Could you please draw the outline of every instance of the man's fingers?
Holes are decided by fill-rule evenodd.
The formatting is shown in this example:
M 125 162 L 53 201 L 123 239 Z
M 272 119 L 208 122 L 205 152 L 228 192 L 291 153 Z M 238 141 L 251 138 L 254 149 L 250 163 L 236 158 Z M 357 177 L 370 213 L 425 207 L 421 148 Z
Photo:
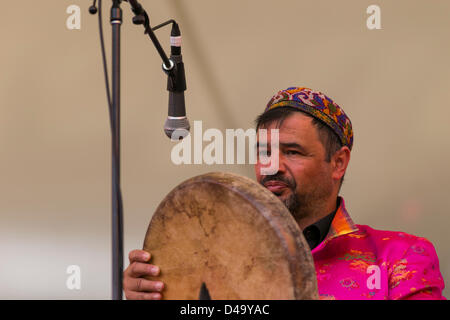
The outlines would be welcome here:
M 137 262 L 148 262 L 150 259 L 151 254 L 143 250 L 131 250 L 129 254 L 129 258 L 130 264 L 136 261 Z
M 159 267 L 146 263 L 137 262 L 133 262 L 127 269 L 126 272 L 129 277 L 134 278 L 138 278 L 144 276 L 158 276 L 160 271 Z
M 162 298 L 161 292 L 165 285 L 159 281 L 153 281 L 143 278 L 146 276 L 158 276 L 160 272 L 160 267 L 149 264 L 150 257 L 150 253 L 143 250 L 134 250 L 129 253 L 130 264 L 124 272 L 123 286 L 125 293 L 127 299 L 140 300 L 158 300 Z
M 127 292 L 137 292 L 156 293 L 160 292 L 164 289 L 164 285 L 163 282 L 159 281 L 153 281 L 142 278 L 138 278 L 134 279 L 128 279 L 124 284 L 124 290 Z
M 162 297 L 160 293 L 147 293 L 130 291 L 126 293 L 126 298 L 129 300 L 160 300 Z

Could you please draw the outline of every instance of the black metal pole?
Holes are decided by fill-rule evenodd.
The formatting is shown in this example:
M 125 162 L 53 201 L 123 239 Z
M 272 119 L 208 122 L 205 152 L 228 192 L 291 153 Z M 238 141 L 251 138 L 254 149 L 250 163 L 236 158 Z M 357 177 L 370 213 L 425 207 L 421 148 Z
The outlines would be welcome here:
M 112 300 L 122 300 L 123 259 L 123 209 L 121 196 L 120 179 L 120 49 L 121 45 L 120 40 L 120 29 L 122 21 L 122 11 L 120 7 L 121 0 L 113 0 L 113 5 L 111 9 L 111 17 L 110 21 L 112 26 L 112 118 L 112 135 L 111 139 L 112 145 Z

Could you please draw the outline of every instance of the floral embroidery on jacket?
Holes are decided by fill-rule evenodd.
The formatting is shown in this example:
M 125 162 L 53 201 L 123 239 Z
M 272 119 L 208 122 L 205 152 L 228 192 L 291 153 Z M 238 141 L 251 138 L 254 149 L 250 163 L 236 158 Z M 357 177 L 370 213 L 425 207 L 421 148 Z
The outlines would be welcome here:
M 444 284 L 439 268 L 439 261 L 433 245 L 427 239 L 400 232 L 376 230 L 364 225 L 358 225 L 354 224 L 347 212 L 345 206 L 344 199 L 340 197 L 340 205 L 331 224 L 330 229 L 324 241 L 312 250 L 316 271 L 320 299 L 446 299 L 442 295 Z

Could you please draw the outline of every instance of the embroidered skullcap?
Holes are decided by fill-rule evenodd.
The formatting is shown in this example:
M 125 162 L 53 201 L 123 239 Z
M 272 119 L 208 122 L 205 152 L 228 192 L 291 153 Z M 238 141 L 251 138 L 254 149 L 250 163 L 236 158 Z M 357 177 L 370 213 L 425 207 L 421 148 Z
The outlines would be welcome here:
M 265 112 L 276 108 L 289 106 L 296 108 L 320 120 L 330 127 L 338 136 L 341 142 L 344 146 L 348 146 L 351 151 L 353 143 L 353 134 L 352 125 L 350 120 L 341 107 L 323 93 L 303 87 L 291 87 L 284 90 L 282 90 L 273 96 L 267 105 Z

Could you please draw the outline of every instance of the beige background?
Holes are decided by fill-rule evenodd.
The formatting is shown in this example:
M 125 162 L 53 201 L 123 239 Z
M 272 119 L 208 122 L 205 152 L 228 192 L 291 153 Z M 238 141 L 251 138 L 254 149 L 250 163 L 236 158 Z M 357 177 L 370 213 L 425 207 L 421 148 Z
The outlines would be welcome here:
M 450 278 L 448 195 L 450 183 L 449 157 L 450 37 L 450 1 L 351 0 L 340 1 L 286 0 L 271 1 L 251 0 L 214 1 L 210 0 L 141 0 L 154 25 L 173 17 L 180 23 L 184 39 L 183 51 L 188 80 L 187 105 L 190 120 L 203 120 L 203 128 L 250 128 L 255 117 L 275 91 L 293 85 L 301 85 L 325 92 L 344 108 L 354 123 L 355 142 L 350 165 L 342 191 L 350 213 L 356 222 L 381 229 L 400 230 L 428 238 L 435 245 L 445 280 Z M 83 0 L 7 1 L 2 5 L 0 65 L 0 254 L 0 299 L 93 298 L 107 300 L 110 296 L 110 136 L 100 52 L 97 18 L 86 13 L 92 1 Z M 128 4 L 124 3 L 122 88 L 123 184 L 125 219 L 125 251 L 140 247 L 152 213 L 163 197 L 182 180 L 209 171 L 229 171 L 253 177 L 252 165 L 209 166 L 205 165 L 175 166 L 170 161 L 171 144 L 161 129 L 167 114 L 167 93 L 158 55 L 142 29 L 133 25 Z M 82 272 L 82 287 L 79 292 L 66 289 L 66 267 L 73 264 L 80 265 Z M 381 6 L 382 30 L 368 30 L 366 8 L 373 2 Z M 68 30 L 66 8 L 73 3 L 82 7 L 81 30 Z M 109 1 L 103 1 L 107 48 L 110 48 Z M 161 41 L 168 50 L 169 29 L 157 31 Z

